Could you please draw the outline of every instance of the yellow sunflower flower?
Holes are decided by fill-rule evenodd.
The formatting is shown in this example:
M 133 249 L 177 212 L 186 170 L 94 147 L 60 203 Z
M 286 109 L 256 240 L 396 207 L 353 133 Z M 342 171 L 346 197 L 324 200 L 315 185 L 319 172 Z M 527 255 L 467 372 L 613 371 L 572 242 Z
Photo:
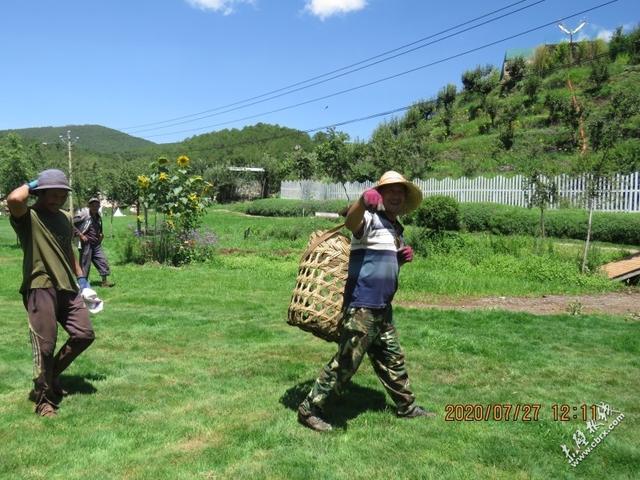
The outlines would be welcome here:
M 168 178 L 168 174 L 165 172 L 161 172 L 159 175 L 158 180 L 164 182 L 162 181 L 166 181 Z
M 189 165 L 190 160 L 188 156 L 184 155 L 182 155 L 178 157 L 177 162 L 178 166 L 182 168 L 184 168 Z
M 145 190 L 150 186 L 150 178 L 144 175 L 139 175 L 137 178 L 137 182 L 140 189 Z

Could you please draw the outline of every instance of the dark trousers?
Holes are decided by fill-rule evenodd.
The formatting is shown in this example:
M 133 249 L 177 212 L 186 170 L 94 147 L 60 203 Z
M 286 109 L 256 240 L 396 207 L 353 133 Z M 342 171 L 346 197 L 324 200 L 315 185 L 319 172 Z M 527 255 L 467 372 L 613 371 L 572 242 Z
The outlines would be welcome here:
M 96 267 L 100 275 L 103 277 L 110 275 L 110 269 L 102 244 L 92 244 L 88 242 L 86 243 L 82 243 L 80 251 L 80 264 L 84 276 L 88 278 L 92 262 Z
M 23 302 L 27 311 L 34 363 L 34 385 L 36 405 L 45 402 L 55 405 L 58 399 L 53 391 L 53 382 L 71 363 L 82 352 L 92 343 L 95 337 L 93 327 L 90 321 L 88 311 L 80 295 L 73 292 L 59 291 L 54 288 L 32 289 L 23 295 Z M 57 337 L 57 326 L 58 322 L 70 337 L 54 356 Z

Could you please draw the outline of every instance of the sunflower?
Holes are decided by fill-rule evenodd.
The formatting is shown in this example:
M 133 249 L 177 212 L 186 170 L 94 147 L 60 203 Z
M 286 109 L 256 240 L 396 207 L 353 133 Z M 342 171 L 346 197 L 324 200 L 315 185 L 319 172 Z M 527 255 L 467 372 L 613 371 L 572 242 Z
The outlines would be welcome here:
M 161 165 L 162 166 L 167 164 L 168 163 L 168 159 L 166 157 L 162 156 L 160 157 L 159 157 L 157 161 L 159 165 Z
M 187 167 L 190 161 L 189 157 L 185 155 L 182 155 L 178 157 L 177 162 L 178 166 L 182 168 L 183 168 Z
M 150 185 L 150 178 L 144 175 L 139 175 L 137 178 L 137 182 L 140 189 L 144 190 L 148 189 Z
M 161 172 L 159 175 L 158 180 L 161 181 L 166 181 L 168 178 L 168 174 L 165 172 Z

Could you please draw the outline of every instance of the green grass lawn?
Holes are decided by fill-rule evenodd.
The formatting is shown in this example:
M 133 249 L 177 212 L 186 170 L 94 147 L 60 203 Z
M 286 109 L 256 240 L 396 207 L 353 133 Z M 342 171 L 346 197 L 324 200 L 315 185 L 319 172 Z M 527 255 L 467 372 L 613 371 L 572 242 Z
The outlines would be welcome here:
M 57 419 L 36 418 L 27 396 L 33 371 L 25 315 L 18 292 L 21 254 L 5 216 L 0 218 L 0 324 L 3 333 L 0 342 L 0 479 L 98 478 L 103 479 L 323 478 L 545 479 L 554 478 L 635 478 L 640 467 L 639 396 L 640 359 L 639 321 L 613 316 L 538 316 L 500 312 L 427 311 L 397 308 L 395 314 L 414 389 L 421 404 L 439 413 L 436 420 L 399 420 L 369 364 L 364 364 L 342 398 L 329 404 L 328 418 L 339 428 L 324 436 L 297 425 L 295 409 L 336 347 L 285 324 L 286 312 L 300 254 L 311 230 L 332 225 L 330 221 L 250 218 L 218 210 L 207 215 L 206 225 L 218 234 L 220 253 L 209 263 L 180 268 L 117 265 L 118 250 L 132 217 L 115 220 L 115 239 L 106 240 L 117 287 L 98 291 L 107 304 L 103 313 L 92 317 L 98 340 L 62 376 L 72 394 L 64 400 Z M 555 293 L 573 289 L 588 293 L 613 288 L 604 283 L 565 286 L 541 277 L 526 283 L 520 273 L 438 289 L 440 283 L 447 284 L 445 256 L 419 258 L 402 272 L 400 299 L 423 295 Z M 552 404 L 578 405 L 605 402 L 626 417 L 575 469 L 567 463 L 560 445 L 575 446 L 572 437 L 579 429 L 591 438 L 582 420 L 553 421 Z M 444 421 L 448 404 L 541 404 L 537 421 Z

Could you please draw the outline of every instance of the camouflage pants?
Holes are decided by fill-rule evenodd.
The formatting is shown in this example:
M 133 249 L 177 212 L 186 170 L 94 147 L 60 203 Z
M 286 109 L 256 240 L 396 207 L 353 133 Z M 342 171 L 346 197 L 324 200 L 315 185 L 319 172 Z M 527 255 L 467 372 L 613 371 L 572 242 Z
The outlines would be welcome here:
M 334 357 L 327 363 L 310 392 L 300 406 L 301 411 L 310 411 L 314 408 L 321 408 L 333 390 L 340 394 L 342 388 L 356 372 L 365 354 L 369 356 L 376 374 L 395 403 L 399 414 L 411 410 L 415 401 L 415 397 L 411 390 L 408 376 L 405 366 L 404 355 L 398 339 L 397 333 L 392 317 L 392 307 L 381 309 L 351 308 L 346 311 L 343 321 L 338 351 Z

